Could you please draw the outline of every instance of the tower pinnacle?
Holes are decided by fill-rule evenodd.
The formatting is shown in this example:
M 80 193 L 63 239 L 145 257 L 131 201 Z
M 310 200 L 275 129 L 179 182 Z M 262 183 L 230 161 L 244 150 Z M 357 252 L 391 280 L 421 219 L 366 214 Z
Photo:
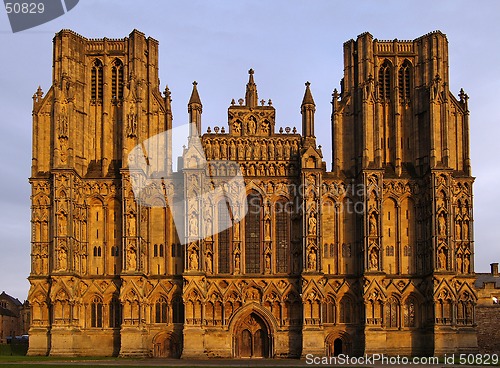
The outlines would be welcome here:
M 249 81 L 247 84 L 246 89 L 245 102 L 246 106 L 253 108 L 254 107 L 258 105 L 258 98 L 257 87 L 254 81 L 254 71 L 255 70 L 251 69 L 248 71 L 249 75 Z

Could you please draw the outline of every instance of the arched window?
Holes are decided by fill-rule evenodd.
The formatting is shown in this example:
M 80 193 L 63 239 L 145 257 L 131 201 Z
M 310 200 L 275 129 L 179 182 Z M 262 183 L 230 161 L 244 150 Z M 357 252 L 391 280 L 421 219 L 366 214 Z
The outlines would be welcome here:
M 340 323 L 351 323 L 353 322 L 352 313 L 352 303 L 349 297 L 343 297 L 340 303 Z
M 160 257 L 164 257 L 164 246 L 165 245 L 161 244 L 159 246 L 159 255 Z
M 93 64 L 92 68 L 91 77 L 91 99 L 95 101 L 98 100 L 102 100 L 103 94 L 103 66 L 102 62 L 98 59 L 96 59 Z
M 184 305 L 182 299 L 179 295 L 178 295 L 173 298 L 172 304 L 173 312 L 173 323 L 184 323 Z
M 154 250 L 153 254 L 154 252 L 154 257 L 158 257 L 158 244 L 154 244 Z
M 167 302 L 165 298 L 164 297 L 160 297 L 155 304 L 155 323 L 167 323 Z
M 115 59 L 112 66 L 112 97 L 114 100 L 119 99 L 123 99 L 123 66 L 122 62 L 118 59 Z
M 246 273 L 261 273 L 261 224 L 262 202 L 260 195 L 254 192 L 248 195 L 248 212 L 245 218 L 245 269 Z
M 404 326 L 407 327 L 416 327 L 416 318 L 417 314 L 416 307 L 417 309 L 417 304 L 414 298 L 413 297 L 409 297 L 405 302 L 404 307 Z
M 399 301 L 394 297 L 391 297 L 388 301 L 386 305 L 386 319 L 385 323 L 387 327 L 396 328 L 394 327 L 399 327 L 399 323 L 400 307 Z
M 390 64 L 386 59 L 382 65 L 379 70 L 379 76 L 378 74 L 379 84 L 379 98 L 383 100 L 389 100 L 390 98 L 391 82 L 391 75 Z
M 323 305 L 323 313 L 324 323 L 334 323 L 336 322 L 335 309 L 335 303 L 332 297 L 328 297 Z
M 285 273 L 289 272 L 290 237 L 290 230 L 291 216 L 290 212 L 291 208 L 290 203 L 284 198 L 282 198 L 276 202 L 275 207 L 276 243 L 276 271 L 279 273 Z
M 410 100 L 410 93 L 411 71 L 411 65 L 407 59 L 400 68 L 398 74 L 399 96 L 401 100 L 408 101 Z
M 113 297 L 109 305 L 109 326 L 113 328 L 120 327 L 121 323 L 121 305 L 117 297 Z
M 231 219 L 230 215 L 229 204 L 226 199 L 222 199 L 224 200 L 219 201 L 217 208 L 218 232 L 217 238 L 218 242 L 218 261 L 219 273 L 230 273 L 231 235 L 230 233 L 231 229 Z
M 91 327 L 96 327 L 98 328 L 103 327 L 103 307 L 102 300 L 98 297 L 96 296 L 93 300 L 91 304 Z
M 94 257 L 101 257 L 102 255 L 102 248 L 99 246 L 94 246 L 93 253 Z

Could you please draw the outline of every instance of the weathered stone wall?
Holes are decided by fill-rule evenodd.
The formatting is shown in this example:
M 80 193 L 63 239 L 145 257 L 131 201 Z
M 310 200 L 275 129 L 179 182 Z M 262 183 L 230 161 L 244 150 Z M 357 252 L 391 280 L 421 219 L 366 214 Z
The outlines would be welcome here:
M 476 318 L 478 338 L 478 344 L 480 353 L 500 353 L 500 330 L 499 326 L 500 316 L 500 305 L 490 305 L 486 306 L 476 306 Z

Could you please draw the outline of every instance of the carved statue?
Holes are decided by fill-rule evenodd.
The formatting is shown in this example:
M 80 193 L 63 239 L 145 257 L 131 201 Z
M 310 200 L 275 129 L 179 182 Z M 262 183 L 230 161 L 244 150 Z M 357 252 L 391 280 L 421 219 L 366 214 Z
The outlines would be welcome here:
M 467 220 L 465 220 L 462 222 L 463 232 L 462 230 L 462 235 L 464 240 L 468 240 L 469 238 L 469 224 Z
M 275 147 L 273 141 L 271 140 L 268 145 L 268 154 L 269 160 L 274 160 L 275 158 Z
M 240 254 L 238 253 L 236 253 L 235 258 L 234 265 L 235 271 L 239 271 L 240 269 Z
M 370 253 L 370 267 L 373 269 L 378 269 L 378 263 L 379 265 L 378 258 L 378 252 L 377 252 L 374 247 Z
M 457 265 L 457 272 L 462 273 L 462 254 L 458 254 L 457 257 L 456 261 Z
M 227 159 L 227 144 L 225 140 L 222 140 L 220 148 L 221 150 L 221 159 Z
M 462 233 L 461 235 L 462 229 L 462 228 L 460 220 L 456 220 L 455 225 L 456 239 L 461 239 L 462 237 Z
M 464 257 L 463 266 L 463 273 L 467 274 L 470 273 L 470 262 L 469 255 L 467 255 Z
M 213 271 L 213 262 L 212 255 L 211 253 L 207 253 L 205 262 L 206 264 L 206 269 L 208 273 L 212 273 Z
M 308 233 L 310 235 L 316 235 L 316 229 L 317 221 L 314 213 L 312 212 L 311 211 L 308 221 L 309 230 Z
M 137 115 L 134 111 L 132 105 L 130 108 L 129 114 L 127 114 L 127 136 L 130 137 L 136 137 L 137 135 Z
M 239 240 L 240 238 L 240 223 L 235 221 L 233 228 L 234 228 L 234 240 Z
M 218 141 L 216 139 L 213 144 L 213 159 L 215 160 L 219 160 L 220 158 L 220 146 Z
M 59 250 L 58 255 L 59 269 L 62 270 L 66 270 L 67 268 L 67 252 L 65 248 L 63 247 L 62 246 Z
M 282 141 L 278 141 L 276 145 L 276 158 L 279 160 L 283 159 L 283 146 L 281 142 Z
M 205 154 L 207 159 L 211 159 L 212 157 L 212 146 L 210 140 L 206 140 L 205 145 Z
M 252 159 L 252 146 L 250 142 L 247 142 L 247 144 L 245 152 L 245 158 L 248 160 Z
M 265 259 L 265 268 L 267 272 L 270 272 L 271 268 L 271 258 L 270 254 L 266 254 Z
M 197 270 L 198 268 L 198 255 L 196 251 L 194 250 L 192 250 L 189 257 L 189 269 L 192 270 Z
M 265 221 L 265 228 L 264 235 L 266 240 L 269 240 L 270 238 L 270 232 L 271 228 L 270 224 L 270 220 L 268 217 Z
M 137 257 L 136 250 L 132 247 L 131 246 L 128 250 L 127 256 L 128 266 L 128 270 L 136 270 L 137 264 Z
M 62 213 L 60 213 L 59 218 L 59 234 L 61 235 L 65 235 L 67 230 L 67 223 L 66 214 Z
M 444 213 L 441 213 L 438 217 L 438 232 L 440 236 L 446 236 L 447 231 L 446 220 Z
M 316 268 L 316 253 L 314 249 L 311 249 L 308 255 L 308 269 L 311 270 L 315 270 Z
M 198 220 L 196 214 L 193 213 L 190 217 L 189 222 L 189 235 L 192 236 L 197 236 L 198 232 Z
M 127 218 L 127 235 L 130 236 L 135 236 L 136 230 L 136 220 L 134 214 L 131 213 Z
M 248 134 L 252 135 L 255 134 L 256 130 L 256 123 L 255 118 L 251 117 L 250 118 L 248 122 Z
M 369 234 L 372 236 L 376 236 L 378 233 L 378 226 L 376 216 L 374 213 L 371 213 L 369 219 Z
M 239 135 L 241 131 L 241 123 L 237 121 L 234 121 L 232 125 L 233 129 L 233 133 L 237 134 Z
M 230 156 L 229 156 L 231 160 L 236 160 L 236 146 L 233 140 L 232 141 L 231 139 L 229 148 L 230 154 Z
M 446 269 L 447 267 L 447 257 L 443 248 L 440 249 L 438 256 L 439 264 L 439 268 L 442 269 Z
M 256 160 L 259 160 L 260 158 L 261 147 L 259 142 L 257 141 L 256 140 L 254 147 L 254 153 L 253 151 L 254 158 L 252 159 Z

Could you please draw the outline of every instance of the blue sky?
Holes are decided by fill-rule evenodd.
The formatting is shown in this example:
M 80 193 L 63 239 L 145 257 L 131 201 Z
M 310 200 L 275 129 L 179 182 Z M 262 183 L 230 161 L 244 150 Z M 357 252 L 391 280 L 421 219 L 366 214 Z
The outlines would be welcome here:
M 162 90 L 167 83 L 172 93 L 175 126 L 187 122 L 187 107 L 193 80 L 197 81 L 203 105 L 203 127 L 226 124 L 228 107 L 232 98 L 243 98 L 248 69 L 254 68 L 260 99 L 272 99 L 277 111 L 277 126 L 300 126 L 300 105 L 304 91 L 304 82 L 310 81 L 317 108 L 316 117 L 316 134 L 325 154 L 325 160 L 330 168 L 330 122 L 332 89 L 338 88 L 343 71 L 342 43 L 366 31 L 381 40 L 413 39 L 437 29 L 446 34 L 449 40 L 450 72 L 450 88 L 456 95 L 462 86 L 470 97 L 471 123 L 471 148 L 473 175 L 477 177 L 474 190 L 476 272 L 488 272 L 490 262 L 500 261 L 498 208 L 500 208 L 500 191 L 497 184 L 500 180 L 499 161 L 494 153 L 500 136 L 500 116 L 498 92 L 500 88 L 500 50 L 498 46 L 500 31 L 500 1 L 388 1 L 278 0 L 264 1 L 194 0 L 172 1 L 81 0 L 75 8 L 63 16 L 41 26 L 17 34 L 12 33 L 5 10 L 0 7 L 0 127 L 0 167 L 3 171 L 0 186 L 0 289 L 20 299 L 26 299 L 29 284 L 26 279 L 29 273 L 30 233 L 30 188 L 28 183 L 31 161 L 31 97 L 39 84 L 45 92 L 49 89 L 52 75 L 52 38 L 60 29 L 69 28 L 89 38 L 124 38 L 135 28 L 158 40 L 160 44 L 160 75 Z

